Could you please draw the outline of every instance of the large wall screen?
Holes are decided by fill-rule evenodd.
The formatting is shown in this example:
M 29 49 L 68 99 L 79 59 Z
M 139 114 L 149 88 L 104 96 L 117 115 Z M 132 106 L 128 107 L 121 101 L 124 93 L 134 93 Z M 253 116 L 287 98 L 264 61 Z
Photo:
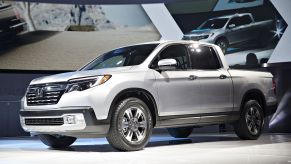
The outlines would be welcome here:
M 1 27 L 11 26 L 11 20 L 19 18 L 21 21 L 26 23 L 25 28 L 15 36 L 15 30 L 6 31 L 7 35 L 0 32 L 1 45 L 0 50 L 0 69 L 35 70 L 76 70 L 97 56 L 114 48 L 136 43 L 152 41 L 160 39 L 160 35 L 143 9 L 140 5 L 85 5 L 63 4 L 34 3 L 20 2 L 7 2 L 2 3 L 2 5 L 10 5 L 9 13 L 0 10 L 0 21 Z
M 75 70 L 81 67 L 95 57 L 115 48 L 136 43 L 159 40 L 164 38 L 160 29 L 155 27 L 153 17 L 158 17 L 158 14 L 152 14 L 150 18 L 142 4 L 88 5 L 70 4 L 30 3 L 26 2 L 4 1 L 0 1 L 0 69 L 27 70 Z M 229 64 L 234 68 L 259 68 L 263 63 L 267 63 L 270 57 L 287 27 L 286 23 L 270 1 L 268 0 L 197 0 L 189 1 L 185 0 L 177 2 L 173 0 L 165 3 L 165 9 L 159 12 L 168 12 L 170 17 L 174 19 L 174 23 L 183 34 L 180 39 L 201 41 L 215 44 L 221 47 Z M 165 22 L 167 18 L 159 18 Z
M 200 1 L 189 3 L 179 3 L 179 5 L 171 4 L 166 5 L 173 17 L 184 34 L 183 39 L 186 40 L 194 40 L 204 42 L 212 43 L 220 46 L 224 53 L 228 62 L 232 68 L 242 68 L 244 69 L 261 67 L 262 64 L 267 63 L 275 48 L 282 36 L 287 26 L 286 22 L 282 18 L 270 1 L 256 0 L 220 0 L 215 2 L 211 0 L 207 0 L 203 2 L 205 6 L 198 8 Z M 197 10 L 189 10 L 190 7 L 195 8 L 196 5 Z

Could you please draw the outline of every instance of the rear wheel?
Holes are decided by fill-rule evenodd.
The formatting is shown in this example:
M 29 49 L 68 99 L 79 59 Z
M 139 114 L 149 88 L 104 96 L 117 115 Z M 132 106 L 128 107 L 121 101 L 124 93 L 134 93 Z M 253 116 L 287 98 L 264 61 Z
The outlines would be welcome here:
M 127 98 L 119 103 L 116 108 L 111 120 L 110 128 L 107 137 L 108 142 L 116 149 L 124 151 L 134 151 L 143 149 L 149 141 L 152 131 L 153 123 L 151 114 L 149 109 L 145 103 L 141 100 L 137 98 Z
M 264 119 L 263 110 L 260 104 L 255 100 L 250 100 L 245 102 L 241 116 L 239 120 L 235 125 L 234 128 L 236 133 L 239 138 L 247 140 L 255 140 L 261 135 L 263 128 L 264 123 Z
M 175 138 L 186 138 L 192 133 L 193 129 L 193 127 L 180 127 L 178 128 L 169 128 L 167 129 L 170 135 Z
M 74 137 L 65 136 L 57 135 L 41 134 L 38 134 L 39 138 L 44 144 L 53 148 L 64 148 L 69 146 L 75 142 L 76 140 L 76 138 Z

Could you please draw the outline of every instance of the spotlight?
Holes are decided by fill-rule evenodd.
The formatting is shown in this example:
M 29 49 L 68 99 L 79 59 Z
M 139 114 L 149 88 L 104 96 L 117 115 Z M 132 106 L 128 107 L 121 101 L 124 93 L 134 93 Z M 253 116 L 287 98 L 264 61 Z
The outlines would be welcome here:
M 278 38 L 280 39 L 284 32 L 285 28 L 284 23 L 282 19 L 278 19 L 277 21 L 276 19 L 276 29 L 270 32 L 273 32 L 274 34 L 273 38 L 277 37 Z

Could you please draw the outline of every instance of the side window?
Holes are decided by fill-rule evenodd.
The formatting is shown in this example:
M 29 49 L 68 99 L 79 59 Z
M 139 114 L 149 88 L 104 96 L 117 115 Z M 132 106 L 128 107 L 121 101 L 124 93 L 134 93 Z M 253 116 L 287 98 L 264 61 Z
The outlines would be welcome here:
M 189 48 L 191 64 L 192 69 L 200 69 L 213 70 L 221 68 L 221 66 L 217 55 L 215 51 L 212 47 L 204 46 L 194 47 L 190 45 Z
M 158 61 L 164 59 L 175 59 L 177 62 L 177 69 L 188 69 L 190 64 L 189 63 L 188 52 L 186 47 L 187 46 L 179 44 L 181 45 L 172 45 L 166 48 L 158 55 L 156 57 L 153 61 L 151 66 L 149 67 L 152 68 L 157 68 L 158 66 Z
M 239 19 L 241 19 L 240 24 L 241 25 L 246 25 L 251 23 L 252 21 L 251 17 L 248 15 L 244 15 L 246 16 L 243 16 Z
M 240 25 L 239 21 L 239 17 L 235 17 L 231 19 L 228 24 L 228 28 L 230 25 L 235 25 L 235 27 L 236 27 Z

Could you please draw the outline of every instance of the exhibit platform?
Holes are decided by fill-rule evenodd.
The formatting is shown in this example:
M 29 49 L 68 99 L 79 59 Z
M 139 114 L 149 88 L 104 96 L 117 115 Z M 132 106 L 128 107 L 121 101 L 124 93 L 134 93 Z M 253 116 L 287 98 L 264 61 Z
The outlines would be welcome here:
M 105 138 L 89 139 L 79 139 L 70 148 L 59 150 L 53 150 L 44 145 L 35 137 L 0 138 L 0 164 L 12 164 L 16 163 L 29 164 L 43 164 L 64 163 L 75 164 L 79 163 L 94 164 L 99 163 L 106 164 L 121 163 L 144 164 L 183 163 L 187 164 L 192 163 L 213 163 L 217 164 L 222 163 L 236 164 L 245 163 L 262 163 L 267 164 L 272 163 L 291 163 L 291 134 L 264 134 L 257 140 L 248 141 L 237 138 L 235 134 L 197 134 L 193 133 L 190 138 L 182 139 L 175 139 L 166 134 L 155 134 L 151 137 L 151 141 L 145 149 L 141 151 L 131 152 L 120 152 L 113 149 L 108 143 Z

